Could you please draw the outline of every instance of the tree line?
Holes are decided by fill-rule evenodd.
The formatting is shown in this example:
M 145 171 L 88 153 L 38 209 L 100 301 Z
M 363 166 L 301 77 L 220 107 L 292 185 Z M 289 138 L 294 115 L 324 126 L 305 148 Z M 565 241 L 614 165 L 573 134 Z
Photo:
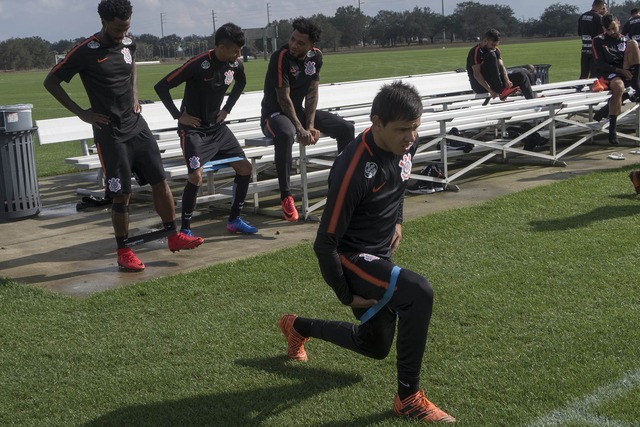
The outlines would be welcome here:
M 360 46 L 375 45 L 390 47 L 403 45 L 466 42 L 479 40 L 488 28 L 497 28 L 505 38 L 536 37 L 565 37 L 577 35 L 577 23 L 579 15 L 587 11 L 565 3 L 558 3 L 547 7 L 538 19 L 518 20 L 510 6 L 502 5 L 486 5 L 471 1 L 457 3 L 452 15 L 445 16 L 426 7 L 418 7 L 402 12 L 382 10 L 372 17 L 364 15 L 361 10 L 353 6 L 342 6 L 337 9 L 334 16 L 319 14 L 312 16 L 323 29 L 322 39 L 317 46 L 323 50 L 334 51 Z M 52 43 L 38 37 L 9 39 L 0 43 L 0 70 L 46 69 L 55 65 L 56 55 L 64 55 L 72 47 L 88 35 L 74 40 L 62 40 Z M 161 38 L 151 34 L 134 34 L 138 45 L 137 61 L 190 57 L 212 48 L 214 44 L 213 35 L 202 36 L 193 34 L 184 38 L 173 34 Z M 610 9 L 624 24 L 632 8 L 640 8 L 640 1 L 626 0 Z M 291 19 L 271 22 L 277 33 L 277 46 L 286 43 L 291 31 Z M 248 40 L 245 54 L 258 56 L 273 48 L 269 42 L 265 47 L 263 40 Z

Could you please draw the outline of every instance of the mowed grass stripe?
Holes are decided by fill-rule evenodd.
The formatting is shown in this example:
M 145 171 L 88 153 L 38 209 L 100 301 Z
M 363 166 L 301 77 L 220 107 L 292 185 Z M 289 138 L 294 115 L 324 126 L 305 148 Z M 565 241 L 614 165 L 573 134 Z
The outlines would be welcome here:
M 352 321 L 349 309 L 341 306 L 322 279 L 309 242 L 290 249 L 148 282 L 76 300 L 7 282 L 0 286 L 0 376 L 5 384 L 0 390 L 0 425 L 196 425 L 331 426 L 354 425 L 399 426 L 407 423 L 392 417 L 391 405 L 395 384 L 395 350 L 383 361 L 369 360 L 315 339 L 308 344 L 309 364 L 286 361 L 285 342 L 275 325 L 281 313 L 292 312 L 307 316 Z M 436 301 L 422 377 L 429 398 L 459 419 L 462 426 L 510 426 L 534 424 L 591 396 L 602 396 L 580 406 L 581 420 L 560 425 L 582 426 L 592 415 L 619 425 L 636 425 L 640 419 L 637 386 L 605 395 L 601 393 L 640 369 L 640 296 L 637 286 L 637 215 L 640 207 L 627 176 L 629 168 L 596 173 L 517 193 L 478 206 L 433 214 L 406 223 L 396 263 L 428 276 L 435 289 Z

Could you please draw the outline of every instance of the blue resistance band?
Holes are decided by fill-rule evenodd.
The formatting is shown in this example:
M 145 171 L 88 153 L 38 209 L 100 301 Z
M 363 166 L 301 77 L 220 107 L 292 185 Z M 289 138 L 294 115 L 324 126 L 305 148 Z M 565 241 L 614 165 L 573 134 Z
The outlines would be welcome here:
M 395 265 L 392 270 L 390 279 L 388 287 L 383 296 L 377 303 L 369 308 L 360 319 L 361 324 L 363 324 L 371 318 L 384 306 L 388 303 L 392 296 L 394 292 L 397 280 L 401 270 L 401 268 Z

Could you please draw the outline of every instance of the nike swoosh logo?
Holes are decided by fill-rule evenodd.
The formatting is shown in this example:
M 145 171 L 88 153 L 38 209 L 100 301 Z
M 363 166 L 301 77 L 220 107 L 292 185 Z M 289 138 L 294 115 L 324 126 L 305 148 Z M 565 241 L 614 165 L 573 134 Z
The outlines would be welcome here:
M 106 58 L 97 59 L 97 62 L 100 63 L 101 63 L 107 60 L 108 58 L 109 57 L 104 57 Z
M 382 183 L 380 186 L 376 187 L 373 187 L 372 191 L 375 193 L 376 193 L 387 183 L 386 182 Z
M 215 77 L 211 77 L 209 78 L 205 77 L 204 80 L 206 82 L 210 81 L 215 79 Z

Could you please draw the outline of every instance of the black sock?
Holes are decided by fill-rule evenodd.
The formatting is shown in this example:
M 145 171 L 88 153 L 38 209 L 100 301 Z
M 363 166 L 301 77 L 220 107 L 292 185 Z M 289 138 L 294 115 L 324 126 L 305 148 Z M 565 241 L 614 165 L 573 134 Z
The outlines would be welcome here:
M 128 235 L 124 235 L 126 236 L 116 236 L 117 248 L 120 249 L 124 249 L 125 247 L 125 245 L 128 239 Z
M 234 179 L 233 190 L 233 197 L 231 209 L 229 217 L 229 221 L 232 221 L 237 218 L 240 214 L 242 210 L 246 197 L 250 181 L 251 175 L 236 175 Z
M 636 64 L 632 65 L 630 69 L 632 73 L 631 86 L 636 92 L 640 92 L 640 65 Z
M 616 133 L 617 120 L 617 116 L 611 115 L 609 117 L 609 136 L 612 137 L 612 136 L 615 137 Z
M 402 400 L 416 393 L 419 389 L 419 378 L 402 378 L 398 377 L 398 395 L 401 401 Z
M 183 191 L 182 202 L 181 227 L 183 229 L 190 229 L 192 216 L 197 202 L 197 195 L 199 190 L 199 186 L 195 185 L 188 181 Z

